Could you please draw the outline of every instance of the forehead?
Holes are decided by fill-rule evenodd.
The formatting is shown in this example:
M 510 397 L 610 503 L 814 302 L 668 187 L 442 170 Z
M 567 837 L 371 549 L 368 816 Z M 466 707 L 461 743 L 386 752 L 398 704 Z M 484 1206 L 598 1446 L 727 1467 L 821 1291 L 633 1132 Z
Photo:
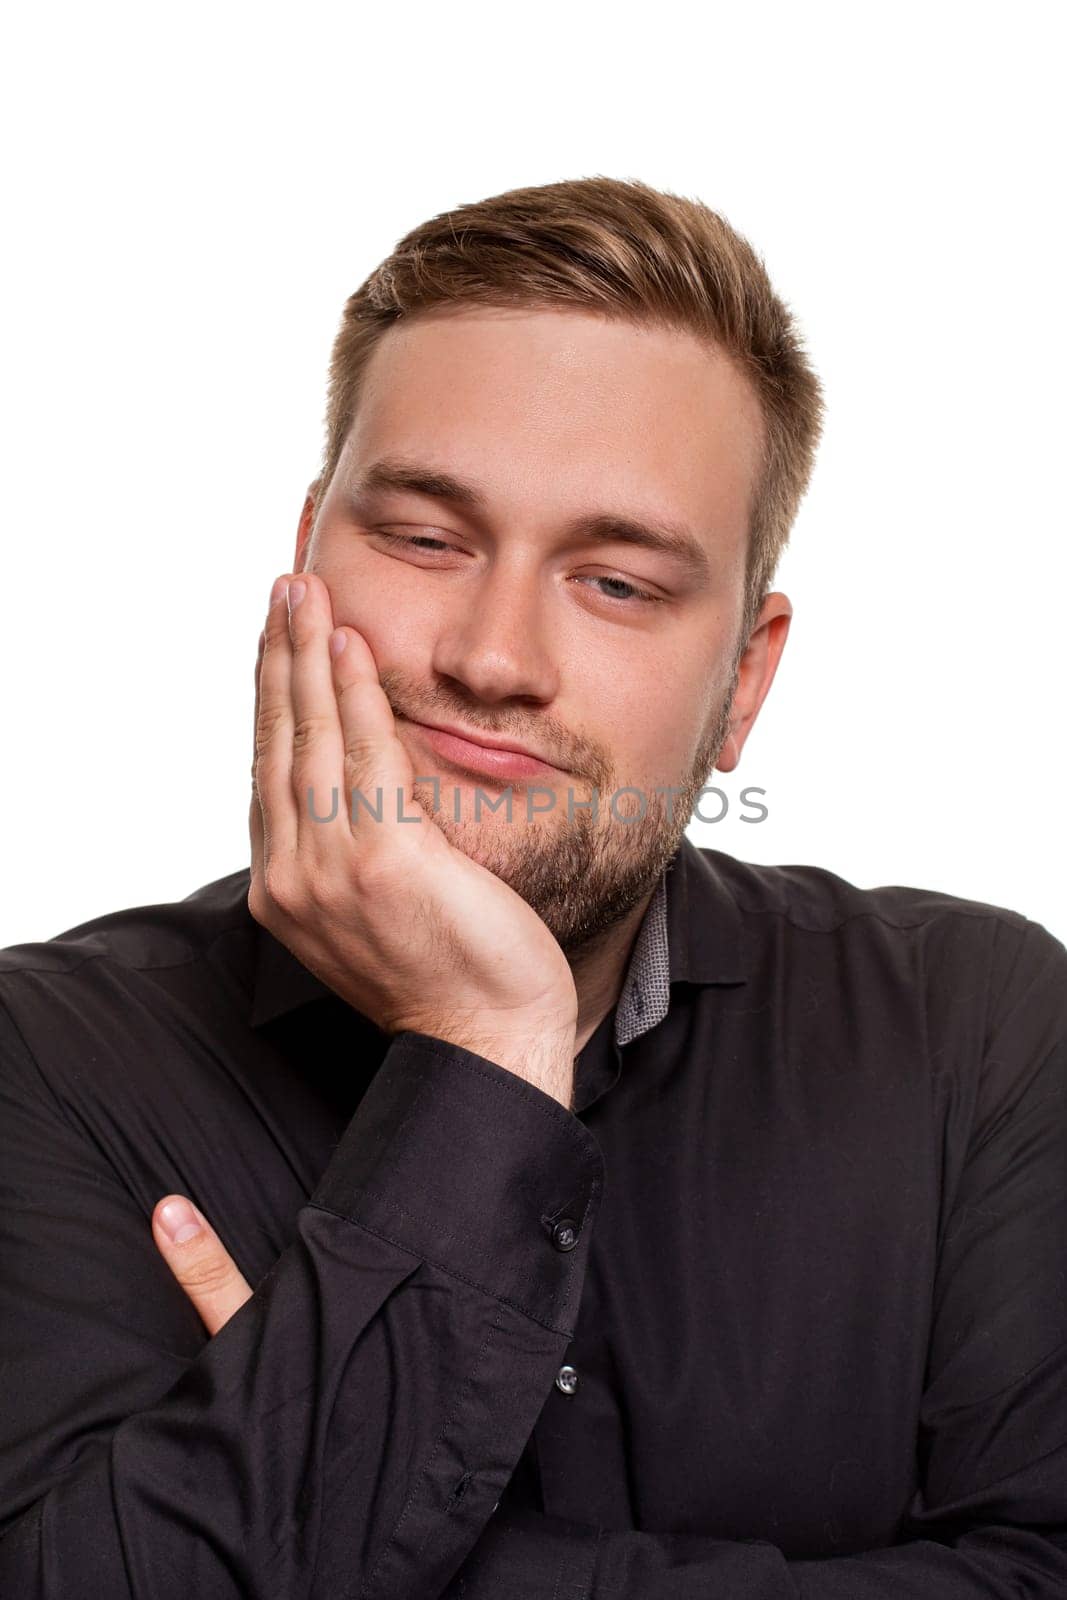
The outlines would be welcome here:
M 592 496 L 638 513 L 668 510 L 721 539 L 733 530 L 744 541 L 762 442 L 762 419 L 754 391 L 730 358 L 687 332 L 647 327 L 567 309 L 452 308 L 399 321 L 385 334 L 369 360 L 345 457 L 352 470 L 386 453 L 412 456 L 483 483 L 488 495 L 510 510 L 529 495 L 547 516 L 556 500 L 562 513 Z

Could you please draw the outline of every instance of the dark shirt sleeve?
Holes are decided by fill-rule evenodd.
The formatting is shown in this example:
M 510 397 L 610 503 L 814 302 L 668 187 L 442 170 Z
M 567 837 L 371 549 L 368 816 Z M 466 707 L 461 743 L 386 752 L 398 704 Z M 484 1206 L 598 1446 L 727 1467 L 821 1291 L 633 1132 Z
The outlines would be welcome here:
M 770 1543 L 591 1528 L 504 1504 L 446 1592 L 448 1600 L 547 1600 L 564 1593 L 572 1600 L 889 1600 L 1063 1600 L 1067 1593 L 1067 950 L 1038 924 L 1004 935 L 1004 984 L 991 1003 L 983 1060 L 954 1064 L 936 1039 L 932 1043 L 932 1090 L 947 1148 L 949 1127 L 968 1129 L 958 1164 L 946 1156 L 937 1276 L 930 1316 L 929 1356 L 917 1436 L 918 1489 L 893 1546 L 820 1559 L 793 1559 Z M 971 973 L 957 972 L 942 980 L 954 987 L 945 1005 L 973 1008 L 984 1002 Z
M 574 1329 L 602 1180 L 602 1158 L 594 1137 L 559 1103 L 492 1062 L 422 1034 L 402 1033 L 392 1043 L 313 1194 L 298 1215 L 294 1240 L 219 1334 L 188 1355 L 190 1304 L 157 1252 L 146 1217 L 92 1141 L 68 1118 L 7 1013 L 0 1012 L 0 1594 L 21 1600 L 280 1600 L 385 1600 L 439 1595 L 489 1520 L 535 1422 Z

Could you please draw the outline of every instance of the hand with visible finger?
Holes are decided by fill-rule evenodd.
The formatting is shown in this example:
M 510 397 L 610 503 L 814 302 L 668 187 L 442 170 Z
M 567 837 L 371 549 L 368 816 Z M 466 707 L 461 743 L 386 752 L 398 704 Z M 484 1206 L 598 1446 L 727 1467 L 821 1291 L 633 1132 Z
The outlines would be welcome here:
M 178 1282 L 196 1309 L 209 1334 L 213 1336 L 252 1295 L 252 1291 L 212 1226 L 188 1198 L 180 1194 L 171 1194 L 157 1203 L 152 1216 L 152 1232 L 157 1247 Z
M 578 1003 L 571 970 L 557 941 L 531 907 L 502 880 L 455 848 L 414 798 L 414 773 L 366 639 L 349 625 L 335 631 L 329 592 L 317 574 L 298 574 L 275 584 L 256 671 L 255 747 L 250 825 L 252 861 L 248 903 L 251 914 L 327 985 L 386 1032 L 418 1031 L 462 1046 L 501 1065 L 570 1106 Z M 380 822 L 364 809 L 353 822 L 350 797 L 355 788 L 377 809 L 378 790 L 382 797 Z M 314 820 L 331 813 L 333 789 L 339 791 L 336 815 L 328 822 Z M 419 823 L 399 821 L 418 812 Z

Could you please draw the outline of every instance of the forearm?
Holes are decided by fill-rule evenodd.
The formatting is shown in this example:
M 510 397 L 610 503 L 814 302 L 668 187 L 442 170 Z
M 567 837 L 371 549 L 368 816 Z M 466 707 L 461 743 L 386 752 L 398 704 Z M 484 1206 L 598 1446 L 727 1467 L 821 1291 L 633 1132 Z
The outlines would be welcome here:
M 309 1203 L 298 1213 L 297 1234 L 252 1295 L 156 1404 L 124 1418 L 106 1435 L 79 1439 L 48 1481 L 6 1495 L 7 1527 L 0 1545 L 0 1591 L 41 1600 L 134 1600 L 330 1597 L 356 1590 L 383 1597 L 438 1593 L 478 1537 L 522 1451 L 573 1330 L 600 1180 L 596 1143 L 572 1116 L 494 1064 L 429 1039 L 407 1035 L 394 1042 Z M 550 1222 L 561 1207 L 575 1215 L 584 1238 L 568 1253 L 553 1246 Z
M 909 1540 L 884 1549 L 821 1559 L 792 1560 L 770 1542 L 736 1542 L 725 1539 L 604 1531 L 523 1510 L 509 1511 L 503 1505 L 442 1595 L 442 1600 L 552 1600 L 564 1592 L 570 1600 L 741 1600 L 1019 1600 L 1060 1600 L 1067 1591 L 1067 1537 L 1051 1538 L 1041 1530 L 993 1525 L 976 1527 L 950 1540 L 946 1526 L 945 1543 L 915 1532 Z

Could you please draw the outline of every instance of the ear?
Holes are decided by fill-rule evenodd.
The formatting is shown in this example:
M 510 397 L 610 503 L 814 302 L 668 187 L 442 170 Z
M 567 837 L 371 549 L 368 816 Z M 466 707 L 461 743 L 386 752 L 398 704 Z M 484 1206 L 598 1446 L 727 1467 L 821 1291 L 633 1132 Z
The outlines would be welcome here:
M 715 764 L 717 771 L 730 772 L 738 766 L 744 744 L 773 681 L 785 644 L 792 616 L 792 604 L 784 593 L 771 592 L 765 598 L 738 666 L 738 680 L 731 707 L 730 729 Z
M 304 570 L 306 553 L 313 529 L 321 483 L 321 479 L 317 478 L 309 485 L 299 520 L 294 561 L 291 570 L 296 573 Z

